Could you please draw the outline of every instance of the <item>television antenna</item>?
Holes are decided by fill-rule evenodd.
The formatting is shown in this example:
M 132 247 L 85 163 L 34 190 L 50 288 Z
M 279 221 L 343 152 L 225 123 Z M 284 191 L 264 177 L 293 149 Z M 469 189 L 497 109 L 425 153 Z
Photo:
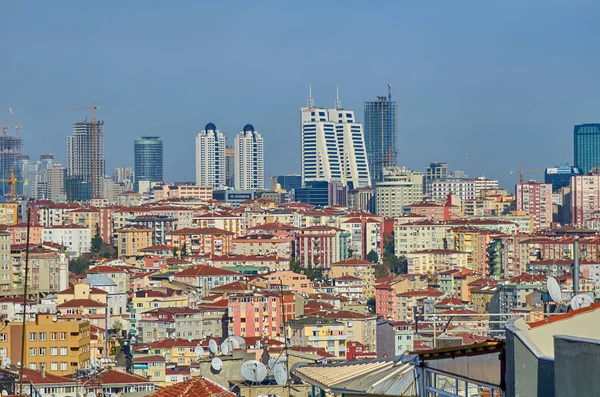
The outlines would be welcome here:
M 259 383 L 263 381 L 266 377 L 268 372 L 266 366 L 262 363 L 256 360 L 248 360 L 242 364 L 241 369 L 241 373 L 244 378 L 248 381 L 254 383 Z
M 277 384 L 281 386 L 286 384 L 288 379 L 288 375 L 287 370 L 283 364 L 279 363 L 277 363 L 273 368 L 274 377 Z
M 221 371 L 223 367 L 223 363 L 221 359 L 217 357 L 216 357 L 212 359 L 211 363 L 211 367 L 214 371 L 219 372 Z

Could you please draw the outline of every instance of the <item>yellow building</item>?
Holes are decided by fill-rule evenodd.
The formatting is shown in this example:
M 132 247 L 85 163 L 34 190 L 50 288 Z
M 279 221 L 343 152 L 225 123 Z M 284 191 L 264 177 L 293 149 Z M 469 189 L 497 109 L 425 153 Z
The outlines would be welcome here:
M 0 204 L 0 224 L 5 225 L 16 225 L 19 221 L 19 217 L 18 208 L 19 204 L 16 202 L 5 202 Z
M 348 259 L 341 262 L 333 263 L 326 275 L 329 279 L 336 279 L 341 277 L 350 275 L 359 278 L 363 280 L 363 298 L 369 298 L 375 296 L 375 273 L 374 264 L 368 261 L 360 259 Z
M 135 322 L 140 321 L 142 313 L 159 308 L 179 308 L 188 307 L 189 303 L 187 293 L 182 290 L 164 289 L 139 290 L 134 293 L 132 299 L 132 308 L 130 309 L 132 313 L 132 317 L 130 321 Z
M 65 219 L 64 224 L 76 224 L 88 228 L 91 232 L 91 236 L 99 235 L 100 214 L 99 210 L 91 208 L 80 208 L 70 211 L 66 212 L 64 218 Z
M 326 350 L 329 353 L 334 355 L 339 359 L 346 359 L 346 328 L 344 323 L 335 319 L 323 318 L 315 316 L 308 316 L 306 317 L 288 322 L 288 328 L 287 335 L 290 339 L 290 346 L 309 346 Z
M 8 295 L 5 293 L 9 292 L 19 284 L 16 283 L 20 282 L 21 274 L 15 271 L 11 258 L 11 251 L 10 247 L 11 243 L 11 234 L 2 230 L 0 233 L 0 292 L 3 295 Z
M 156 386 L 165 386 L 166 372 L 166 361 L 165 357 L 158 355 L 152 355 L 148 356 L 135 356 L 133 359 L 133 366 L 134 374 L 140 376 L 147 378 L 153 382 Z
M 152 241 L 153 233 L 153 229 L 135 225 L 129 225 L 117 230 L 118 239 L 117 242 L 117 250 L 119 258 L 139 255 L 138 254 L 139 250 L 153 245 Z
M 430 249 L 428 250 L 424 250 L 412 252 L 405 255 L 408 263 L 408 274 L 416 274 L 437 273 L 443 271 L 467 267 L 468 256 L 467 253 L 454 250 L 440 249 Z
M 78 369 L 88 369 L 90 364 L 90 325 L 88 321 L 73 322 L 61 321 L 53 314 L 39 314 L 34 322 L 27 322 L 25 328 L 25 345 L 24 366 L 31 369 L 40 370 L 43 365 L 48 373 L 63 376 L 75 373 Z M 22 323 L 11 323 L 0 332 L 0 356 L 8 356 L 14 364 L 21 361 Z

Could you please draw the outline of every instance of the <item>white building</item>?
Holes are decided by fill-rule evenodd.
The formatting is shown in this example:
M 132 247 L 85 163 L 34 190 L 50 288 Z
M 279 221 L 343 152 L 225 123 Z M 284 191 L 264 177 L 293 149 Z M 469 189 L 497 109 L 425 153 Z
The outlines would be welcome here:
M 55 243 L 65 246 L 67 250 L 72 257 L 79 256 L 83 253 L 91 252 L 91 230 L 86 227 L 78 225 L 67 225 L 65 226 L 59 226 L 47 227 L 42 230 L 42 241 Z
M 376 183 L 375 195 L 376 197 L 376 209 L 377 215 L 389 217 L 400 216 L 403 214 L 405 206 L 412 204 L 421 202 L 423 199 L 423 173 L 410 170 L 404 167 L 384 167 L 383 172 L 383 180 Z
M 481 195 L 482 191 L 492 189 L 498 189 L 498 181 L 489 179 L 482 176 L 472 179 L 459 179 L 451 178 L 426 181 L 426 193 L 433 201 L 445 201 L 449 194 L 459 197 L 462 201 L 475 199 Z
M 210 186 L 214 188 L 220 188 L 226 186 L 226 161 L 225 156 L 226 142 L 226 138 L 225 134 L 218 130 L 213 123 L 208 123 L 203 131 L 199 132 L 196 138 L 196 184 L 199 186 Z
M 255 190 L 264 188 L 264 154 L 263 137 L 254 128 L 251 124 L 247 124 L 237 136 L 235 140 L 234 153 L 234 185 L 236 190 Z
M 370 176 L 367 158 L 362 125 L 355 121 L 354 112 L 342 109 L 340 102 L 336 100 L 336 109 L 315 108 L 313 98 L 310 96 L 308 106 L 301 108 L 302 126 L 302 179 L 303 183 L 314 181 L 342 182 L 345 186 L 351 182 L 355 188 L 370 186 Z

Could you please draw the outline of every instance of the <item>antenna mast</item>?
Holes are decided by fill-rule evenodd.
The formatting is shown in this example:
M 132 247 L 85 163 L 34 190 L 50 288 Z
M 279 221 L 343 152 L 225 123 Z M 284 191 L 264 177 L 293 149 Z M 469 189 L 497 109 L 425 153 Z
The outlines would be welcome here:
M 313 109 L 315 106 L 314 100 L 312 96 L 312 86 L 309 82 L 309 90 L 308 107 L 309 109 Z
M 342 110 L 342 106 L 341 102 L 339 98 L 339 88 L 340 87 L 336 86 L 336 94 L 335 109 L 338 110 Z
M 392 84 L 390 83 L 391 84 L 387 84 L 388 90 L 388 101 L 392 102 L 391 101 L 392 97 L 391 92 Z

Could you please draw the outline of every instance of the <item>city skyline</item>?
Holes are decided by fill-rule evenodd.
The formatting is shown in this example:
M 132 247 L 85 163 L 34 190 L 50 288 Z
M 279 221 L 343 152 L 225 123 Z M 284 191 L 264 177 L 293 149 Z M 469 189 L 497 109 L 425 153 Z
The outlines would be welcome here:
M 139 135 L 160 135 L 165 143 L 165 180 L 194 180 L 194 146 L 188 143 L 207 120 L 218 120 L 223 131 L 234 132 L 247 121 L 260 126 L 265 140 L 266 174 L 299 172 L 299 149 L 285 153 L 281 148 L 300 147 L 298 107 L 305 103 L 306 84 L 313 83 L 314 98 L 322 105 L 334 104 L 336 84 L 346 107 L 357 110 L 357 120 L 364 123 L 363 103 L 385 92 L 386 83 L 393 84 L 393 99 L 398 101 L 399 165 L 423 171 L 429 162 L 445 161 L 454 169 L 463 169 L 470 175 L 482 174 L 500 180 L 502 186 L 511 187 L 519 179 L 507 171 L 520 166 L 535 169 L 572 161 L 572 125 L 598 122 L 597 82 L 593 77 L 600 63 L 591 38 L 599 5 L 590 3 L 530 2 L 515 4 L 486 4 L 439 5 L 435 14 L 422 5 L 389 3 L 383 20 L 380 7 L 337 7 L 333 4 L 321 4 L 324 15 L 308 14 L 309 7 L 273 5 L 267 13 L 241 5 L 230 10 L 220 6 L 165 9 L 149 5 L 132 16 L 114 9 L 110 29 L 102 24 L 92 31 L 84 28 L 87 17 L 105 12 L 107 5 L 96 5 L 86 10 L 66 10 L 44 6 L 26 9 L 17 4 L 6 5 L 7 20 L 0 29 L 12 38 L 6 48 L 13 55 L 3 63 L 0 116 L 12 123 L 22 122 L 23 152 L 33 158 L 52 152 L 59 163 L 67 163 L 63 143 L 73 122 L 84 120 L 84 115 L 67 111 L 71 107 L 100 103 L 99 118 L 106 121 L 107 172 L 120 165 L 134 165 L 130 144 Z M 342 37 L 365 52 L 358 58 L 352 51 L 315 63 L 310 60 L 321 55 L 319 47 L 301 45 L 307 34 L 301 16 L 310 15 L 315 21 L 314 35 Z M 197 35 L 189 22 L 202 13 L 209 29 L 228 23 L 233 31 L 216 39 Z M 235 68 L 241 58 L 258 58 L 261 67 Z M 364 29 L 358 31 L 341 22 L 357 15 Z M 239 31 L 248 18 L 258 22 L 255 29 Z M 209 53 L 213 62 L 195 62 Z M 534 144 L 540 149 L 531 154 L 526 146 Z M 340 17 L 322 24 L 332 12 Z M 199 45 L 201 56 L 188 50 Z M 293 57 L 286 50 L 289 46 L 297 50 Z M 93 54 L 104 53 L 102 63 Z M 230 120 L 231 112 L 243 117 Z M 576 61 L 585 52 L 586 62 Z M 398 44 L 390 51 L 390 39 Z M 42 65 L 34 59 L 47 59 Z M 435 24 L 435 32 L 426 28 Z

